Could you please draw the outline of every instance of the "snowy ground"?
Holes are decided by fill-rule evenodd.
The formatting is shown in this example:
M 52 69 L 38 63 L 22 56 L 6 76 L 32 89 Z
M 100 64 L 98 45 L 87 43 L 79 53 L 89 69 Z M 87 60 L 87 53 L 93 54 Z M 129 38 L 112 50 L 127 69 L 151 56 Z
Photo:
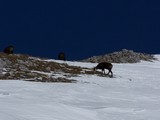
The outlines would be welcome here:
M 72 78 L 78 80 L 78 83 L 41 83 L 22 81 L 14 81 L 10 80 L 0 81 L 0 120 L 160 120 L 160 79 L 159 75 L 160 71 L 160 61 L 153 62 L 143 62 L 135 64 L 114 64 L 113 72 L 116 78 L 108 78 L 104 77 L 92 76 L 85 75 Z M 87 67 L 91 68 L 97 64 L 86 63 L 72 62 L 65 62 L 72 65 Z M 160 55 L 155 56 L 160 59 Z

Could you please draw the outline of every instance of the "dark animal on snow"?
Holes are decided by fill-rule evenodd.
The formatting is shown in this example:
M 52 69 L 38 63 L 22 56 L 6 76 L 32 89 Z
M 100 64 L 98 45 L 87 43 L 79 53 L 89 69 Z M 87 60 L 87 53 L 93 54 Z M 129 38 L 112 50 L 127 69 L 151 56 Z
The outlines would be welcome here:
M 58 59 L 60 60 L 64 60 L 65 62 L 66 59 L 65 54 L 62 52 L 61 51 L 58 55 Z
M 9 54 L 13 54 L 14 48 L 15 47 L 11 45 L 7 47 L 3 50 L 4 53 Z
M 97 69 L 101 69 L 104 74 L 105 74 L 105 69 L 108 69 L 108 71 L 107 75 L 109 75 L 110 72 L 112 77 L 113 76 L 113 72 L 112 71 L 113 65 L 111 63 L 107 62 L 102 62 L 100 63 L 95 67 L 94 66 L 94 71 Z

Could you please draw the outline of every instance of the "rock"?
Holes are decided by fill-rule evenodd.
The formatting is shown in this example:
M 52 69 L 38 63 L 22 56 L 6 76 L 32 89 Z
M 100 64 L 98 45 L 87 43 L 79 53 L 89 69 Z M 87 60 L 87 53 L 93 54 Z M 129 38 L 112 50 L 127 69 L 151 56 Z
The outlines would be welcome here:
M 153 55 L 150 54 L 140 53 L 135 52 L 132 50 L 123 49 L 122 51 L 110 53 L 111 54 L 100 55 L 102 56 L 95 56 L 81 61 L 87 62 L 91 62 L 96 63 L 107 61 L 107 62 L 116 63 L 136 63 L 142 61 L 140 60 L 149 61 L 156 60 Z

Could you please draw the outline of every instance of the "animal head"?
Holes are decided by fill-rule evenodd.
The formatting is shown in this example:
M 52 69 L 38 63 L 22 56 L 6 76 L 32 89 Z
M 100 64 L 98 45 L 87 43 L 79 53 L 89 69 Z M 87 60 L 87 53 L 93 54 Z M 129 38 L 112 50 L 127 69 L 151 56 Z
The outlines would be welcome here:
M 95 68 L 94 66 L 93 71 L 96 71 L 96 67 Z
M 60 52 L 58 56 L 58 59 L 61 60 L 66 60 L 65 54 L 62 52 Z

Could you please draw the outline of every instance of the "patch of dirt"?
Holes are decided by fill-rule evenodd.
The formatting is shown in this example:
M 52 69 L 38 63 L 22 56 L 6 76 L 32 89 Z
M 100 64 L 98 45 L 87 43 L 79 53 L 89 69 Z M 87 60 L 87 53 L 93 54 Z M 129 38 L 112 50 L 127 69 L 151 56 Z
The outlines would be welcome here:
M 94 75 L 92 74 L 102 75 L 101 73 L 97 71 L 93 71 L 93 69 L 78 67 L 80 66 L 71 66 L 67 64 L 54 62 L 54 61 L 47 62 L 46 59 L 33 57 L 28 55 L 16 54 L 10 54 L 0 53 L 0 79 L 3 80 L 9 80 L 7 79 L 14 80 L 18 80 L 16 79 L 22 80 L 26 80 L 40 82 L 60 82 L 71 83 L 76 81 L 71 79 L 71 77 L 73 77 L 83 74 Z

